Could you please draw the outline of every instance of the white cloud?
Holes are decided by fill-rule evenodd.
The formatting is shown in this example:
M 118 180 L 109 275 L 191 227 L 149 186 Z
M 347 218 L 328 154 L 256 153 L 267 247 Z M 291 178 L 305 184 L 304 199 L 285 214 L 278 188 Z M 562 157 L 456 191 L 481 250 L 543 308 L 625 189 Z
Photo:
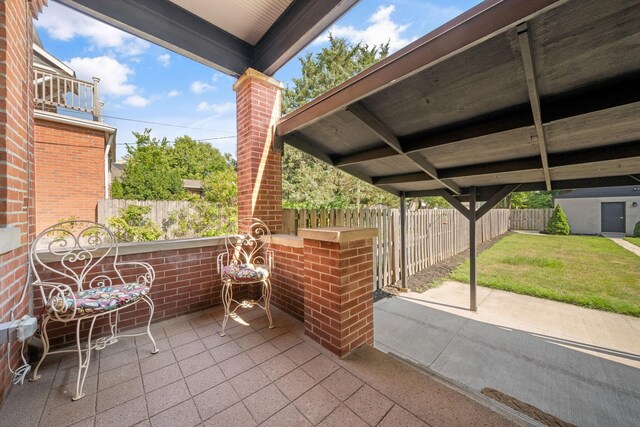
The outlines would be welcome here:
M 125 56 L 135 56 L 143 52 L 151 45 L 147 42 L 122 31 L 54 2 L 50 2 L 48 6 L 35 22 L 36 28 L 45 30 L 49 36 L 56 40 L 69 41 L 76 37 L 85 37 L 89 40 L 93 48 L 112 49 Z
M 162 54 L 157 57 L 157 61 L 164 67 L 168 67 L 171 63 L 171 56 L 167 53 L 163 54 Z
M 215 104 L 210 104 L 204 100 L 197 105 L 197 111 L 204 112 L 211 112 L 217 115 L 221 115 L 230 111 L 234 111 L 236 106 L 234 102 L 230 102 Z
M 412 39 L 405 38 L 401 35 L 409 28 L 409 24 L 403 25 L 399 25 L 391 19 L 391 14 L 396 10 L 393 4 L 388 6 L 380 6 L 372 16 L 367 21 L 371 24 L 362 30 L 358 29 L 351 25 L 344 26 L 340 25 L 335 25 L 330 28 L 329 31 L 314 41 L 315 44 L 320 44 L 326 42 L 330 33 L 335 37 L 343 37 L 354 43 L 363 42 L 370 46 L 378 45 L 389 42 L 390 50 L 393 51 L 400 49 L 412 41 Z
M 90 81 L 94 76 L 100 78 L 99 89 L 100 93 L 104 95 L 123 96 L 132 95 L 136 90 L 136 86 L 128 82 L 129 77 L 134 73 L 132 69 L 113 58 L 106 56 L 101 56 L 97 57 L 76 57 L 65 63 L 76 72 L 78 78 L 83 80 Z
M 181 95 L 182 92 L 177 90 L 172 90 L 166 95 L 169 97 L 176 97 L 180 95 Z
M 191 85 L 191 91 L 196 94 L 200 94 L 205 92 L 210 91 L 215 89 L 215 86 L 214 86 L 202 81 L 194 81 Z
M 139 95 L 131 95 L 126 98 L 123 102 L 124 104 L 135 107 L 142 108 L 147 106 L 151 101 L 151 100 L 143 97 Z

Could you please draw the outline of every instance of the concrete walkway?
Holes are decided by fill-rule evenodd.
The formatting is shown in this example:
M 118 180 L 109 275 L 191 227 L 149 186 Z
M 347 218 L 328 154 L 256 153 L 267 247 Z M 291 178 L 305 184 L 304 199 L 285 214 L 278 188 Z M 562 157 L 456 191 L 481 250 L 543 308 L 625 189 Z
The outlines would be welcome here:
M 640 247 L 637 246 L 627 241 L 622 238 L 611 238 L 612 241 L 622 247 L 637 255 L 638 256 L 640 256 Z
M 637 425 L 640 415 L 640 319 L 593 310 L 556 302 L 478 287 L 478 312 L 468 311 L 469 291 L 467 284 L 448 282 L 439 288 L 420 294 L 412 293 L 378 302 L 375 306 L 375 347 L 398 355 L 477 391 L 489 386 L 517 398 L 566 421 L 583 426 Z

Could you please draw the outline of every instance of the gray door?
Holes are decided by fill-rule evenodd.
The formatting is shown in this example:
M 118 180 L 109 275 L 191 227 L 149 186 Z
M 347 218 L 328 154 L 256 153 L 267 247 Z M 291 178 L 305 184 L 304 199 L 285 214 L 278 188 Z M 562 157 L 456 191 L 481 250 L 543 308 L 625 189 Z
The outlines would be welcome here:
M 601 232 L 612 232 L 625 233 L 625 202 L 617 202 L 613 203 L 601 203 Z

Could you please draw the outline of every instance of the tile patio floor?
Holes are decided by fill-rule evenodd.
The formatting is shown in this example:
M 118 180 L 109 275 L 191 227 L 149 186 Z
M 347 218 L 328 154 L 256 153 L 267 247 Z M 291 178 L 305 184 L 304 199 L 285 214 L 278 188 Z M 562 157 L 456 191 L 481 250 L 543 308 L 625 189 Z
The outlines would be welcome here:
M 249 311 L 240 315 L 250 326 L 231 324 L 226 337 L 220 337 L 221 308 L 217 308 L 154 324 L 152 329 L 161 352 L 151 356 L 147 337 L 125 338 L 100 352 L 93 353 L 85 388 L 86 397 L 76 402 L 70 401 L 75 389 L 77 355 L 49 356 L 38 382 L 14 387 L 0 410 L 0 426 L 181 426 L 301 426 L 318 425 L 325 426 L 514 425 L 513 421 L 445 385 L 441 382 L 372 348 L 365 347 L 346 359 L 341 360 L 304 336 L 304 324 L 274 308 L 275 329 L 269 330 L 262 310 Z

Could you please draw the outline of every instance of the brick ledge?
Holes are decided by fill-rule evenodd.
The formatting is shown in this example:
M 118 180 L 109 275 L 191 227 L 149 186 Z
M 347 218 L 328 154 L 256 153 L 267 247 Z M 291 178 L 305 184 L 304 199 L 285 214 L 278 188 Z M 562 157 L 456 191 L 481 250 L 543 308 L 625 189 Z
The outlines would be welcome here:
M 298 230 L 298 236 L 307 239 L 315 240 L 338 243 L 341 243 L 377 237 L 379 231 L 375 228 L 364 228 L 342 227 L 326 227 L 312 229 L 304 228 Z

